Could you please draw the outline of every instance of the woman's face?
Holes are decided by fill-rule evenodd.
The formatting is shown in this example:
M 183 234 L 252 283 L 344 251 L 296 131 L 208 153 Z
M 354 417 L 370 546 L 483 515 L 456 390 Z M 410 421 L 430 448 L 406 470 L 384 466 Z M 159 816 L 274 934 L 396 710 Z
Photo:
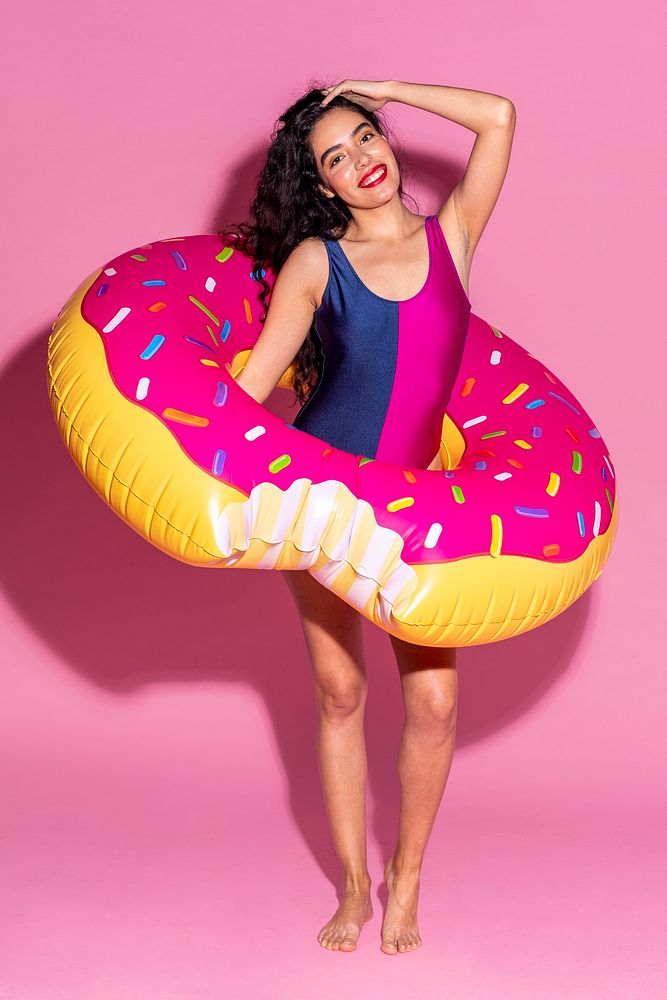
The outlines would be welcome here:
M 364 208 L 385 203 L 396 194 L 400 181 L 399 170 L 389 142 L 361 114 L 348 109 L 334 108 L 322 117 L 315 126 L 310 138 L 310 142 L 323 190 L 329 198 L 336 194 L 347 206 Z M 360 186 L 361 181 L 382 165 L 385 171 L 369 185 Z

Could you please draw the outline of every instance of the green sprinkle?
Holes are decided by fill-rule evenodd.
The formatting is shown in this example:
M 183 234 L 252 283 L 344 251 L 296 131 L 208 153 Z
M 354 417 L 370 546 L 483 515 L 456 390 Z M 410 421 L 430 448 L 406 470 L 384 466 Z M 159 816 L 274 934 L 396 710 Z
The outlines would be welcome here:
M 582 458 L 581 454 L 577 451 L 573 449 L 572 456 L 572 470 L 577 474 L 581 472 L 582 466 Z
M 219 262 L 223 263 L 231 257 L 234 252 L 234 248 L 227 245 L 220 253 L 216 255 L 215 259 Z
M 480 440 L 482 440 L 504 435 L 508 432 L 505 430 L 499 430 L 501 431 L 491 432 L 481 435 Z
M 148 258 L 140 254 L 133 254 L 130 258 L 139 261 L 146 261 L 147 259 Z
M 218 326 L 220 325 L 219 321 L 215 315 L 206 308 L 206 306 L 194 297 L 190 295 L 188 298 L 192 302 L 205 312 Z
M 605 488 L 605 494 L 606 494 L 610 510 L 613 514 L 613 505 L 609 490 L 606 486 Z
M 365 457 L 362 457 L 358 464 L 359 469 L 361 466 L 373 461 L 375 461 L 371 458 L 370 458 L 363 456 Z
M 283 455 L 271 462 L 268 468 L 271 473 L 277 473 L 287 466 L 291 464 L 291 457 L 287 454 L 283 454 Z
M 457 503 L 464 503 L 465 499 L 463 493 L 461 489 L 458 485 L 452 485 L 452 492 L 455 499 Z

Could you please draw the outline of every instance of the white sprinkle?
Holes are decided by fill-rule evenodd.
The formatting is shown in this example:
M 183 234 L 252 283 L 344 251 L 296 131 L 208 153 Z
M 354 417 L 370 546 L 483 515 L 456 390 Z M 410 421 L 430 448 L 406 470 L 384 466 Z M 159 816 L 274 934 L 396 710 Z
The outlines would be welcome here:
M 501 350 L 494 350 L 491 354 L 490 358 L 490 362 L 493 366 L 499 364 L 501 357 Z
M 139 381 L 137 385 L 136 392 L 136 399 L 142 400 L 146 398 L 148 391 L 150 383 L 150 378 L 144 375 Z
M 122 322 L 131 311 L 131 307 L 122 307 L 103 329 L 102 332 L 106 333 L 112 331 L 121 322 Z
M 212 277 L 208 277 L 205 283 L 205 287 L 207 291 L 211 292 L 215 289 L 216 283 L 215 279 Z
M 463 423 L 462 427 L 465 429 L 485 421 L 488 417 L 486 415 L 482 415 L 471 419 Z
M 117 273 L 115 268 L 111 267 L 104 269 L 104 274 L 111 276 L 116 274 Z
M 595 499 L 595 511 L 593 529 L 593 534 L 596 538 L 598 536 L 601 520 L 601 507 L 599 502 Z
M 613 479 L 614 478 L 615 478 L 614 472 L 609 460 L 607 456 L 605 454 L 604 459 L 609 469 Z
M 259 437 L 266 433 L 266 428 L 261 425 L 257 425 L 248 431 L 244 434 L 246 440 L 253 441 Z
M 501 481 L 503 481 L 507 479 L 512 478 L 512 474 L 508 472 L 502 472 L 494 475 L 494 479 Z
M 424 543 L 424 548 L 433 548 L 436 544 L 444 527 L 438 522 L 434 522 L 430 527 Z

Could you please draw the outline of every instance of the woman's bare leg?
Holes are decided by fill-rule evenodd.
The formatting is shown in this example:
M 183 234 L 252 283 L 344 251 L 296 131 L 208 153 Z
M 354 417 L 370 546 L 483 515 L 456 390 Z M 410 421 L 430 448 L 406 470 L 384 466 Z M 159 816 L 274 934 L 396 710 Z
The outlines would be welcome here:
M 318 941 L 325 949 L 353 951 L 362 926 L 373 914 L 370 896 L 371 881 L 367 865 L 366 820 L 366 794 L 367 762 L 364 732 L 364 712 L 367 695 L 367 678 L 364 658 L 361 617 L 359 612 L 323 586 L 305 570 L 282 571 L 297 605 L 311 662 L 319 709 L 317 751 L 324 796 L 335 848 L 342 865 L 342 895 L 340 904 L 334 915 L 319 932 Z
M 399 753 L 400 808 L 398 838 L 395 850 L 384 869 L 389 898 L 383 923 L 381 950 L 389 955 L 413 950 L 422 944 L 417 923 L 417 909 L 420 872 L 425 849 L 444 791 L 451 765 L 455 741 L 458 678 L 456 666 L 456 649 L 418 646 L 390 636 L 400 673 L 406 712 Z

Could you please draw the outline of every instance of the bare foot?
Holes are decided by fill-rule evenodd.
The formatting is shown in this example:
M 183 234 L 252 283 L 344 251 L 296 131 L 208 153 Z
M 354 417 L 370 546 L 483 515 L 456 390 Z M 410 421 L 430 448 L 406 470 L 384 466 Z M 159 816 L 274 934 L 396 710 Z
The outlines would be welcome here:
M 396 954 L 414 950 L 422 944 L 417 924 L 417 908 L 419 888 L 419 873 L 395 872 L 393 856 L 387 864 L 385 871 L 385 880 L 388 891 L 388 901 L 381 934 L 382 939 L 381 950 L 387 954 Z
M 330 950 L 352 951 L 356 949 L 356 943 L 364 923 L 371 919 L 373 912 L 370 896 L 370 883 L 368 888 L 352 890 L 344 892 L 342 900 L 334 915 L 321 929 L 317 939 L 321 946 Z

